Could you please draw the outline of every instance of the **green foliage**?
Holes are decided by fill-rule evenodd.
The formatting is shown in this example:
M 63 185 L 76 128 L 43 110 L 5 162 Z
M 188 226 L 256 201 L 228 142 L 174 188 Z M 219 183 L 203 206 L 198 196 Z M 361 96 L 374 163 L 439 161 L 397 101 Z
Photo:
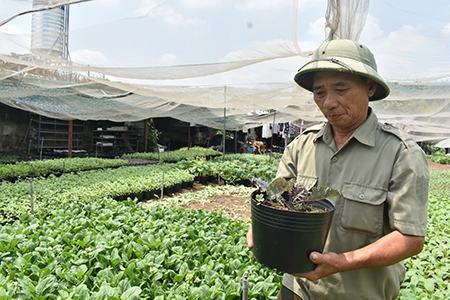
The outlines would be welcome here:
M 39 160 L 19 162 L 14 164 L 6 164 L 0 165 L 0 180 L 4 179 L 29 177 L 46 176 L 50 174 L 58 174 L 98 169 L 110 168 L 128 165 L 127 160 L 117 159 L 89 158 L 64 158 L 60 159 Z
M 180 168 L 188 171 L 195 176 L 211 176 L 216 177 L 218 176 L 228 184 L 234 184 L 241 183 L 245 181 L 249 182 L 252 178 L 257 177 L 266 180 L 270 180 L 275 177 L 276 171 L 280 160 L 274 159 L 270 160 L 269 156 L 257 155 L 248 155 L 242 154 L 242 158 L 235 155 L 231 156 L 226 156 L 226 160 L 224 162 L 221 158 L 217 158 L 211 161 L 200 160 L 182 161 L 176 164 Z
M 221 153 L 212 149 L 199 147 L 192 147 L 190 148 L 182 148 L 178 150 L 172 151 L 167 151 L 159 153 L 158 152 L 138 153 L 132 153 L 123 155 L 122 157 L 128 159 L 141 159 L 158 161 L 160 160 L 164 162 L 176 162 L 184 160 L 190 160 L 195 159 L 201 157 L 210 157 L 217 156 L 221 155 Z
M 134 197 L 134 195 L 145 192 L 158 192 L 161 186 L 163 172 L 165 173 L 164 180 L 164 187 L 168 188 L 184 182 L 192 182 L 194 177 L 187 172 L 180 170 L 171 165 L 150 165 L 135 167 L 124 167 L 99 171 L 88 171 L 76 174 L 65 174 L 59 177 L 51 176 L 45 179 L 33 179 L 34 209 L 38 212 L 44 212 L 62 207 L 71 202 L 82 204 L 107 197 L 116 198 Z M 30 198 L 29 194 L 30 184 L 29 180 L 21 180 L 15 183 L 0 182 L 0 223 L 10 222 L 16 219 L 21 215 L 27 214 L 30 209 Z
M 450 156 L 438 155 L 431 155 L 427 157 L 432 161 L 436 163 L 443 164 L 450 164 Z
M 11 225 L 0 228 L 0 248 L 2 255 L 0 266 L 0 294 L 6 299 L 198 299 L 240 299 L 242 277 L 245 271 L 250 272 L 250 286 L 249 297 L 255 299 L 274 298 L 279 287 L 280 276 L 254 263 L 252 254 L 247 248 L 245 238 L 247 224 L 228 220 L 222 214 L 160 207 L 145 208 L 133 202 L 117 202 L 110 200 L 100 200 L 81 207 L 73 203 L 45 217 L 27 216 Z
M 436 156 L 444 155 L 444 149 L 439 147 L 436 147 L 432 144 L 425 142 L 421 143 L 419 143 L 420 146 L 427 155 L 438 155 Z
M 155 129 L 154 123 L 152 119 L 148 119 L 147 123 L 148 133 L 147 137 L 148 141 L 148 148 L 152 151 L 158 151 L 158 142 L 159 134 L 160 134 L 156 128 Z
M 450 294 L 450 287 L 449 283 L 450 279 L 450 226 L 449 228 L 450 218 L 448 213 L 450 210 L 450 191 L 449 187 L 450 171 L 442 170 L 434 170 L 430 172 L 430 191 L 429 200 L 427 236 L 423 251 L 418 255 L 407 260 L 406 263 L 407 271 L 405 280 L 403 283 L 400 295 L 400 299 L 447 299 Z
M 275 176 L 278 160 L 259 155 L 227 156 L 225 162 L 198 160 L 171 165 L 167 164 L 91 171 L 33 180 L 36 214 L 28 215 L 29 195 L 29 180 L 20 180 L 15 183 L 0 182 L 0 203 L 1 223 L 19 218 L 14 223 L 0 227 L 0 299 L 239 299 L 242 275 L 246 271 L 250 272 L 250 299 L 274 298 L 280 283 L 279 275 L 256 264 L 245 244 L 246 223 L 228 220 L 222 214 L 191 211 L 160 205 L 147 208 L 130 201 L 114 202 L 113 197 L 132 194 L 159 188 L 162 172 L 165 172 L 166 186 L 193 179 L 199 173 L 219 175 L 234 183 L 244 178 L 260 177 L 270 179 Z M 450 293 L 449 225 L 450 171 L 434 171 L 430 173 L 429 221 L 425 248 L 420 254 L 405 261 L 407 271 L 399 299 L 446 299 Z M 207 187 L 197 197 L 188 193 L 180 195 L 179 203 L 194 199 L 207 198 L 230 189 L 226 186 Z M 249 193 L 249 188 L 236 187 L 236 193 Z
M 22 158 L 18 156 L 14 155 L 10 155 L 0 154 L 0 164 L 13 164 L 21 160 L 22 160 Z

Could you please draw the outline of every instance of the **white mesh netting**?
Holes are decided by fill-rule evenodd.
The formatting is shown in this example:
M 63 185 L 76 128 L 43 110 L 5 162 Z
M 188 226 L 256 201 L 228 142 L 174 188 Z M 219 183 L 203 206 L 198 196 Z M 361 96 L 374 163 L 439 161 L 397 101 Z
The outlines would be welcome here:
M 272 39 L 266 43 L 258 43 L 221 57 L 217 55 L 215 62 L 196 61 L 191 64 L 142 67 L 111 67 L 87 65 L 40 52 L 39 56 L 30 54 L 28 45 L 23 35 L 1 32 L 0 37 L 14 44 L 19 54 L 6 53 L 0 54 L 0 102 L 17 108 L 60 119 L 106 119 L 116 121 L 133 121 L 156 117 L 170 117 L 215 128 L 224 128 L 224 107 L 226 111 L 226 129 L 236 130 L 259 126 L 273 121 L 273 111 L 276 111 L 276 122 L 282 122 L 303 119 L 307 121 L 322 121 L 323 117 L 314 104 L 311 94 L 297 86 L 292 79 L 296 69 L 307 61 L 310 53 L 317 45 L 297 43 L 297 27 L 302 14 L 298 14 L 298 7 L 302 7 L 302 1 L 290 1 L 293 18 L 280 20 L 287 23 L 286 28 L 293 32 L 293 39 Z M 443 139 L 450 136 L 450 83 L 444 80 L 450 73 L 443 72 L 439 79 L 390 82 L 391 94 L 386 100 L 370 103 L 380 120 L 394 124 L 409 132 L 418 141 Z M 329 0 L 325 18 L 327 38 L 344 38 L 359 39 L 367 16 L 369 1 L 347 1 Z M 280 75 L 274 80 L 273 72 Z M 265 74 L 270 80 L 264 80 Z

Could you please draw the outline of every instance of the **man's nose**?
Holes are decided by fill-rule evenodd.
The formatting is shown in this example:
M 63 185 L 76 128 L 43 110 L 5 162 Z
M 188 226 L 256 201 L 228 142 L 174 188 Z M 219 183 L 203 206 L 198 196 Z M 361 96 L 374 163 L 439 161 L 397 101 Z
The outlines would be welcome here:
M 323 108 L 329 110 L 331 110 L 337 107 L 338 105 L 337 96 L 335 93 L 329 92 L 328 94 L 327 92 L 325 99 L 323 103 Z

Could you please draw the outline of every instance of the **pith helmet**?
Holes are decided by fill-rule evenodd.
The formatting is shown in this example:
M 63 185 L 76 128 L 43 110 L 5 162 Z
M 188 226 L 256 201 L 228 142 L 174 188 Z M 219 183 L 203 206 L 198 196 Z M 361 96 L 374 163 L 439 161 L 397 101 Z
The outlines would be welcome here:
M 377 67 L 375 59 L 370 50 L 365 46 L 351 40 L 332 40 L 324 43 L 314 52 L 311 60 L 299 69 L 294 79 L 300 86 L 312 92 L 313 82 L 313 76 L 315 72 L 322 71 L 335 71 L 351 73 L 365 77 L 374 81 L 377 85 L 376 91 L 373 96 L 368 99 L 371 101 L 380 100 L 388 96 L 390 91 L 388 86 L 381 76 L 377 72 Z

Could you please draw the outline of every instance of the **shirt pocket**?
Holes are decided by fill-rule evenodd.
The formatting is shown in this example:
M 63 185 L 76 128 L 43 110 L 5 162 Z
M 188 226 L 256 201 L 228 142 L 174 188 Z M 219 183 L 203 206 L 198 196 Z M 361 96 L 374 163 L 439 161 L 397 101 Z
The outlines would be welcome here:
M 305 188 L 305 189 L 309 190 L 317 184 L 317 180 L 318 178 L 314 176 L 301 175 L 297 175 L 296 184 L 296 186 L 300 186 Z
M 354 230 L 366 232 L 372 234 L 381 232 L 383 221 L 384 203 L 387 196 L 387 191 L 380 188 L 376 188 L 357 184 L 347 183 L 343 185 L 342 194 L 344 201 L 341 223 L 343 228 L 349 230 Z

